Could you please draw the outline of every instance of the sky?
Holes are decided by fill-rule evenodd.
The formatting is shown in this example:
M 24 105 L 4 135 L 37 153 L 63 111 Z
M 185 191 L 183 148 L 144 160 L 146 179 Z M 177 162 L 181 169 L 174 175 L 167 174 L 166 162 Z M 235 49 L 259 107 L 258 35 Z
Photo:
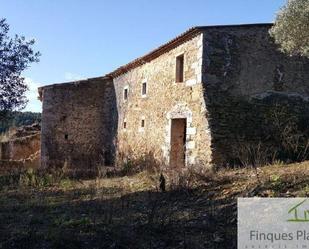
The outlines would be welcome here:
M 10 28 L 10 35 L 19 34 L 36 40 L 35 49 L 40 51 L 42 55 L 39 63 L 33 64 L 23 74 L 29 87 L 28 96 L 29 102 L 25 111 L 41 112 L 41 104 L 37 97 L 37 87 L 45 85 L 92 77 L 101 76 L 163 44 L 193 26 L 217 25 L 222 24 L 265 23 L 273 22 L 278 11 L 285 4 L 286 0 L 138 0 L 0 0 L 0 18 L 6 18 Z

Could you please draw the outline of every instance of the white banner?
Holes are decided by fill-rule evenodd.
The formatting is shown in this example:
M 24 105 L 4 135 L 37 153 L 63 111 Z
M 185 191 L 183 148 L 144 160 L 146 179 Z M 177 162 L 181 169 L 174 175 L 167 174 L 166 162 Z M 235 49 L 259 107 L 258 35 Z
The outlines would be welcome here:
M 237 203 L 238 205 L 238 249 L 259 249 L 263 248 L 272 249 L 309 249 L 309 198 L 239 198 Z

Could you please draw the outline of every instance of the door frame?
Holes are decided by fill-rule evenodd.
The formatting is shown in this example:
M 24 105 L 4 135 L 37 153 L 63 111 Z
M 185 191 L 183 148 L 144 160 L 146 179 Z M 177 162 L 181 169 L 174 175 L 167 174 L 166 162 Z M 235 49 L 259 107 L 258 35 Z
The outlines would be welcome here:
M 192 111 L 187 107 L 189 106 L 185 103 L 180 103 L 176 105 L 166 114 L 167 124 L 165 130 L 165 141 L 162 147 L 163 157 L 164 157 L 165 165 L 169 167 L 170 163 L 171 138 L 171 129 L 172 119 L 175 119 L 180 118 L 186 119 L 186 135 L 185 156 L 185 167 L 189 167 L 190 161 L 189 156 L 191 152 L 191 150 L 188 146 L 188 142 L 190 142 L 190 138 L 188 134 L 188 128 L 192 127 Z
M 186 149 L 187 135 L 187 118 L 172 118 L 171 121 L 170 142 L 170 149 L 169 166 L 170 168 L 181 169 L 186 167 L 186 160 L 187 156 L 186 152 L 187 148 Z M 172 161 L 172 159 L 176 159 L 174 158 L 172 158 L 173 156 L 173 152 L 174 152 L 172 147 L 173 145 L 173 140 L 176 137 L 172 136 L 176 134 L 173 132 L 173 128 L 175 129 L 177 127 L 174 127 L 173 122 L 177 122 L 176 120 L 180 121 L 181 120 L 182 120 L 181 125 L 183 125 L 181 132 L 185 132 L 181 135 L 183 136 L 183 141 L 181 142 L 181 146 L 183 147 L 179 153 L 182 153 L 183 158 L 181 159 L 176 156 L 176 158 L 177 159 L 181 160 L 181 165 L 176 161 Z

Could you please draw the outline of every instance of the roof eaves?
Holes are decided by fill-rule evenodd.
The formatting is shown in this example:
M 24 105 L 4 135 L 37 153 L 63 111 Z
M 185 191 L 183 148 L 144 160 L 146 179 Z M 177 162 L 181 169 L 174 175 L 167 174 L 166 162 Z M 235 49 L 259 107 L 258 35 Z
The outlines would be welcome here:
M 205 30 L 217 28 L 240 28 L 257 27 L 269 27 L 273 26 L 273 23 L 254 23 L 250 24 L 236 24 L 222 25 L 218 25 L 200 26 L 195 27 L 199 29 L 201 30 Z
M 98 77 L 94 77 L 88 78 L 77 80 L 64 82 L 51 84 L 50 85 L 46 85 L 38 87 L 39 90 L 46 88 L 58 87 L 65 86 L 72 84 L 77 84 L 84 83 L 95 80 L 108 80 L 112 78 L 108 76 L 100 76 Z
M 210 29 L 221 28 L 237 28 L 260 27 L 265 27 L 272 26 L 272 23 L 254 23 L 252 24 L 247 24 L 225 25 L 217 25 L 203 26 L 199 26 L 193 27 L 166 43 L 151 51 L 145 55 L 138 58 L 134 60 L 129 63 L 119 67 L 110 73 L 105 75 L 105 76 L 114 78 L 119 76 L 125 73 L 152 60 L 167 52 L 181 44 L 186 41 L 192 38 L 197 34 Z
M 198 27 L 193 27 L 188 30 L 175 38 L 164 44 L 153 50 L 145 55 L 140 57 L 125 65 L 118 68 L 112 72 L 104 76 L 111 77 L 117 77 L 129 71 L 150 61 L 169 51 L 179 45 L 186 41 L 191 39 L 192 38 L 196 35 L 200 33 L 201 29 Z

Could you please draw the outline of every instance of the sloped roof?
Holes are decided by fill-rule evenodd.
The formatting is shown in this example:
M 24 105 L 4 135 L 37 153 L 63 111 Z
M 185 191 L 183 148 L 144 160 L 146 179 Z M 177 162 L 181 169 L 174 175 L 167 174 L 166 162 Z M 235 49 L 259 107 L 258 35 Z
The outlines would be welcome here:
M 166 43 L 151 51 L 145 55 L 138 58 L 116 69 L 110 73 L 106 74 L 105 76 L 114 78 L 120 76 L 120 75 L 129 71 L 154 59 L 176 47 L 185 42 L 191 39 L 205 30 L 219 28 L 237 28 L 260 27 L 270 27 L 274 24 L 268 23 L 263 23 L 259 24 L 247 24 L 229 25 L 225 25 L 203 26 L 199 26 L 193 27 Z
M 79 80 L 71 82 L 67 82 L 42 86 L 38 88 L 39 94 L 41 99 L 42 94 L 42 90 L 49 87 L 56 87 L 68 84 L 74 84 L 96 79 L 105 80 L 111 79 L 119 76 L 135 68 L 148 62 L 173 49 L 183 43 L 191 39 L 202 32 L 206 30 L 214 29 L 227 28 L 239 28 L 262 27 L 270 27 L 274 24 L 270 23 L 262 23 L 260 24 L 249 24 L 227 25 L 201 26 L 193 27 L 166 43 L 151 51 L 145 55 L 138 58 L 128 63 L 101 77 L 89 78 L 90 79 Z

